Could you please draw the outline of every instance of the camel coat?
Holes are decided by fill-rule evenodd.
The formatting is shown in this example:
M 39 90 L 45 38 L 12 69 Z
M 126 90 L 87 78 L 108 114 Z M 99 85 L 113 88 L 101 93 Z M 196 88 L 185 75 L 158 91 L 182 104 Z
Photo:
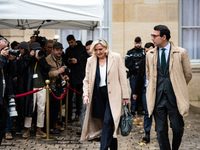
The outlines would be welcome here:
M 171 50 L 169 55 L 170 59 L 169 66 L 169 70 L 170 78 L 174 92 L 176 97 L 177 105 L 179 112 L 182 116 L 184 116 L 188 115 L 189 107 L 189 99 L 187 86 L 192 77 L 192 71 L 188 54 L 186 50 L 180 47 L 175 46 L 171 41 Z M 157 67 L 158 51 L 158 47 L 154 48 L 154 49 L 147 52 L 146 61 L 146 74 L 148 81 L 147 91 L 146 96 L 147 104 L 149 115 L 150 116 L 152 115 L 155 105 L 156 95 L 157 75 Z
M 114 122 L 114 132 L 113 137 L 115 137 L 116 138 L 119 133 L 119 125 L 121 113 L 122 103 L 122 99 L 129 99 L 129 95 L 126 77 L 125 68 L 120 55 L 116 53 L 112 52 L 109 52 L 108 56 L 107 73 L 107 84 L 109 101 Z M 90 101 L 90 102 L 87 106 L 86 114 L 83 128 L 81 137 L 81 141 L 92 139 L 96 137 L 101 135 L 102 130 L 103 120 L 102 119 L 92 118 L 92 97 L 95 81 L 96 72 L 97 64 L 97 56 L 93 56 L 89 58 L 88 57 L 86 68 L 86 73 L 85 77 L 83 81 L 83 96 L 88 96 Z

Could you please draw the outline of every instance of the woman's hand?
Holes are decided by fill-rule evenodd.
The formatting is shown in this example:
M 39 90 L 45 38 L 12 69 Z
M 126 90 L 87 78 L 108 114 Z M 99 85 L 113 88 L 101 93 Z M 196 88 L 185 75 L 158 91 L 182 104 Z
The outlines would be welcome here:
M 90 102 L 88 97 L 86 96 L 84 96 L 83 100 L 83 104 L 88 105 Z
M 123 99 L 123 105 L 128 105 L 130 103 L 128 99 Z

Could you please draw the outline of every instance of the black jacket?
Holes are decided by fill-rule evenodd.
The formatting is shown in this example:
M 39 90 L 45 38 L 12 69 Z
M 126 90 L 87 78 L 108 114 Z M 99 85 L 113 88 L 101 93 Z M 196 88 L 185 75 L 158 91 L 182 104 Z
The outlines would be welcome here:
M 0 69 L 4 69 L 2 70 L 0 70 L 0 105 L 4 105 L 9 103 L 6 102 L 8 102 L 9 86 L 8 76 L 10 75 L 14 76 L 15 72 L 15 67 L 13 61 L 8 61 L 8 56 L 4 56 L 0 54 Z M 3 94 L 3 74 L 4 76 L 4 77 L 6 85 L 4 93 L 4 97 Z
M 144 59 L 145 55 L 144 54 L 144 50 L 141 46 L 139 49 L 135 47 L 134 48 L 128 51 L 125 58 L 125 65 L 126 67 L 129 71 L 130 75 L 137 75 L 139 67 L 140 62 Z
M 65 62 L 67 66 L 71 69 L 70 82 L 70 83 L 74 85 L 78 84 L 82 84 L 82 82 L 84 78 L 84 71 L 83 66 L 81 62 L 82 62 L 82 57 L 83 53 L 86 51 L 85 45 L 84 47 L 80 42 L 77 42 L 77 45 L 73 48 L 69 47 L 66 49 L 65 56 L 65 60 L 66 58 Z M 77 63 L 75 64 L 68 64 L 67 62 L 68 58 L 75 58 L 77 59 Z
M 31 61 L 27 69 L 27 87 L 26 91 L 28 92 L 33 90 L 33 80 L 34 68 L 37 61 L 37 59 L 33 56 L 32 56 L 30 61 Z M 47 63 L 45 58 L 43 56 L 38 62 L 37 67 L 39 68 L 42 75 L 43 80 L 45 83 L 45 80 L 49 78 L 48 75 L 48 73 L 51 68 L 51 66 Z M 33 113 L 33 94 L 26 96 L 25 99 L 25 116 L 28 117 L 32 117 Z

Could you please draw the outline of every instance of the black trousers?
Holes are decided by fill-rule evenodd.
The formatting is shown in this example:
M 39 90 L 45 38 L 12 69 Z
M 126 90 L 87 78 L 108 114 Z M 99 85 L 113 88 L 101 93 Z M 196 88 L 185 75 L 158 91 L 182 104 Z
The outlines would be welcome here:
M 76 115 L 77 115 L 79 116 L 81 112 L 82 104 L 82 94 L 80 94 L 76 93 Z M 68 110 L 68 118 L 71 119 L 72 117 L 72 109 L 73 103 L 72 105 L 73 94 L 74 92 L 73 91 L 69 89 L 69 96 L 68 107 L 69 105 Z M 77 91 L 82 93 L 83 84 L 75 84 L 77 85 L 70 84 L 70 87 Z
M 184 130 L 184 123 L 183 119 L 178 110 L 177 106 L 175 106 L 171 105 L 167 96 L 167 94 L 163 93 L 160 101 L 158 105 L 156 107 L 155 105 L 154 113 L 155 125 L 155 129 L 157 133 L 157 138 L 159 143 L 160 149 L 161 150 L 171 150 L 171 149 L 168 136 L 168 126 L 167 117 L 169 114 L 170 126 L 172 129 L 173 133 L 172 146 L 172 150 L 178 150 L 181 143 L 182 138 Z
M 117 138 L 113 138 L 114 128 L 114 124 L 112 115 L 109 102 L 107 92 L 107 88 L 106 86 L 102 88 L 100 88 L 100 93 L 102 97 L 102 98 L 107 99 L 106 103 L 106 107 L 104 115 L 103 124 L 102 134 L 101 139 L 101 145 L 100 149 L 103 150 L 108 150 L 109 147 L 110 149 L 111 150 L 117 150 L 118 145 L 117 142 Z
M 7 117 L 7 107 L 4 105 L 0 105 L 0 146 L 1 144 L 3 136 L 4 138 L 6 125 Z
M 50 115 L 49 113 L 50 117 L 50 129 L 54 129 L 54 124 L 57 123 L 58 123 L 58 119 L 60 108 L 60 101 L 55 99 L 51 96 L 51 93 L 49 97 L 50 105 Z

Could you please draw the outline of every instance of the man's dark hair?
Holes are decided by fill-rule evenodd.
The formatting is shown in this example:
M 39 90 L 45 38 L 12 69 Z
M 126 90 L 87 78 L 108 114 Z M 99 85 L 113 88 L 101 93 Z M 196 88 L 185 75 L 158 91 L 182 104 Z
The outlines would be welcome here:
M 71 34 L 67 36 L 67 41 L 75 40 L 75 39 L 74 35 Z
M 17 41 L 13 41 L 11 44 L 11 48 L 14 49 L 16 45 L 17 46 L 19 43 Z
M 161 36 L 166 35 L 166 38 L 169 42 L 170 37 L 171 39 L 170 32 L 170 31 L 167 26 L 163 25 L 158 25 L 154 27 L 154 30 L 160 31 L 160 36 L 163 37 Z
M 147 42 L 149 43 L 146 43 L 144 47 L 146 48 L 150 48 L 152 45 L 153 49 L 155 47 L 153 43 L 151 42 Z
M 86 42 L 85 46 L 91 45 L 93 41 L 94 40 L 90 40 Z
M 140 43 L 141 42 L 141 38 L 139 36 L 137 37 L 136 37 L 134 41 L 137 43 Z

